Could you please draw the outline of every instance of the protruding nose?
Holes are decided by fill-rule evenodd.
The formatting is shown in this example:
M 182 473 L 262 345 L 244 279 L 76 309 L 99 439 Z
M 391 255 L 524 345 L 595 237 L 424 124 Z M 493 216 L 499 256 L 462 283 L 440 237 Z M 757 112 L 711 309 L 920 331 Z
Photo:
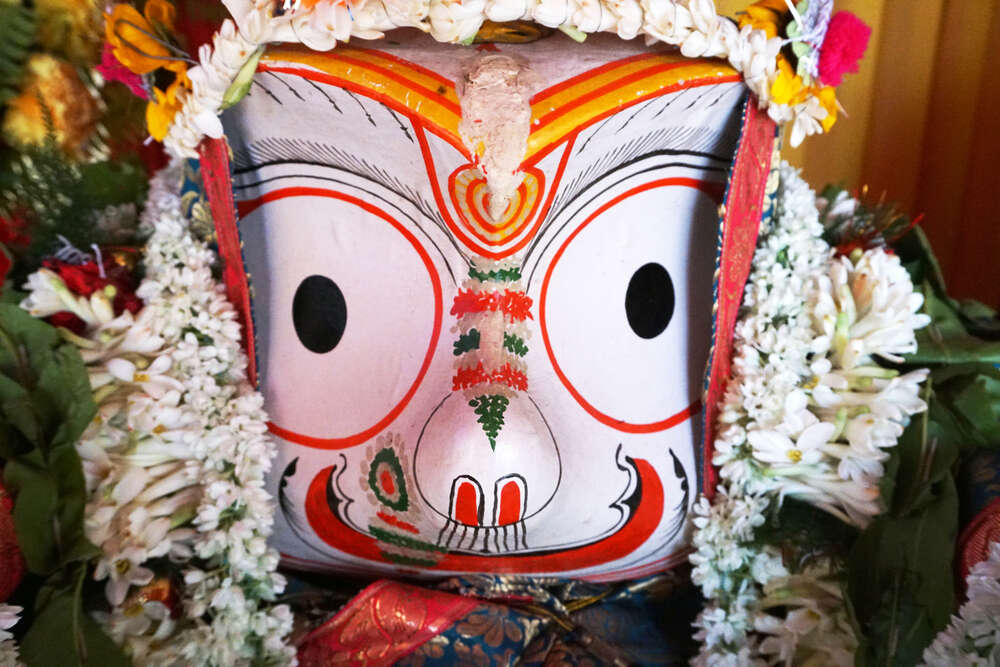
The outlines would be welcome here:
M 428 505 L 445 518 L 469 526 L 498 526 L 522 521 L 541 510 L 553 496 L 561 480 L 561 462 L 557 446 L 543 416 L 527 394 L 522 393 L 510 398 L 503 415 L 503 428 L 497 432 L 494 448 L 482 425 L 483 416 L 474 411 L 460 394 L 454 393 L 442 402 L 426 423 L 416 449 L 414 461 L 414 475 L 417 488 Z

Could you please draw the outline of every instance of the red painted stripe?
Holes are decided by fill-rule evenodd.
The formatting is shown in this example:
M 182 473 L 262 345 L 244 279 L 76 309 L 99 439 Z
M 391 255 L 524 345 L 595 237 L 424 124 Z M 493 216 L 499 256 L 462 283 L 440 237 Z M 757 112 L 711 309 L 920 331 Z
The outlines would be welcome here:
M 579 405 L 600 422 L 617 430 L 628 433 L 651 433 L 666 430 L 686 421 L 701 410 L 701 402 L 697 399 L 684 409 L 663 420 L 651 423 L 635 424 L 618 419 L 603 413 L 586 400 L 572 384 L 563 372 L 554 355 L 546 324 L 546 305 L 548 289 L 553 271 L 568 246 L 583 229 L 600 215 L 622 201 L 641 192 L 665 186 L 681 186 L 690 187 L 706 193 L 717 200 L 720 196 L 721 184 L 680 177 L 673 177 L 649 182 L 635 187 L 608 201 L 588 216 L 566 239 L 552 258 L 543 280 L 540 296 L 539 313 L 539 326 L 548 357 L 557 376 Z
M 376 515 L 377 517 L 386 523 L 402 530 L 419 535 L 420 533 L 419 529 L 414 526 L 413 525 L 383 511 L 378 511 Z
M 240 216 L 248 214 L 266 203 L 289 197 L 314 196 L 341 200 L 357 206 L 389 223 L 412 245 L 421 258 L 431 280 L 435 298 L 434 325 L 430 341 L 421 366 L 413 383 L 398 404 L 383 418 L 372 426 L 358 433 L 343 437 L 330 438 L 310 436 L 285 429 L 268 421 L 268 429 L 276 435 L 291 442 L 320 449 L 342 449 L 364 443 L 379 433 L 400 414 L 412 398 L 427 373 L 439 339 L 443 314 L 443 299 L 440 278 L 429 255 L 412 233 L 388 214 L 370 203 L 340 192 L 314 187 L 289 187 L 269 192 L 256 199 L 241 202 Z

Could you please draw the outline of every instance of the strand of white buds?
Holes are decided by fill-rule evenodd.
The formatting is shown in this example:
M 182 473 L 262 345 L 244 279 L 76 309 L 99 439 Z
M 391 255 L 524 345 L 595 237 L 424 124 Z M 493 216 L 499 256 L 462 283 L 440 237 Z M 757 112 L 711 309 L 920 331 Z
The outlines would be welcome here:
M 0 603 L 0 667 L 22 667 L 17 646 L 12 634 L 8 631 L 16 625 L 23 609 L 17 606 Z
M 650 44 L 658 41 L 677 47 L 685 57 L 717 57 L 725 59 L 739 72 L 761 106 L 775 122 L 791 124 L 790 143 L 795 147 L 808 135 L 824 132 L 822 122 L 829 112 L 814 94 L 789 105 L 773 101 L 770 90 L 778 75 L 777 57 L 783 43 L 780 37 L 768 38 L 764 31 L 747 26 L 741 29 L 729 18 L 717 15 L 713 0 L 465 0 L 398 0 L 346 2 L 342 0 L 322 0 L 305 8 L 294 4 L 276 14 L 276 3 L 271 0 L 223 0 L 233 19 L 226 19 L 210 44 L 203 45 L 198 54 L 198 63 L 187 70 L 193 89 L 180 93 L 181 110 L 176 114 L 164 142 L 174 156 L 197 157 L 196 148 L 203 137 L 222 137 L 222 127 L 217 117 L 224 105 L 225 95 L 242 69 L 269 42 L 301 43 L 317 51 L 327 51 L 352 37 L 364 39 L 382 38 L 387 30 L 402 27 L 418 28 L 441 42 L 462 43 L 474 37 L 484 21 L 531 20 L 543 25 L 585 33 L 612 32 L 627 40 L 643 35 Z
M 833 667 L 850 667 L 854 665 L 858 643 L 851 628 L 851 621 L 845 604 L 842 584 L 836 580 L 836 568 L 827 560 L 813 564 L 799 574 L 774 577 L 764 586 L 763 597 L 757 604 L 753 622 L 755 631 L 762 637 L 758 647 L 759 654 L 771 665 L 821 665 Z M 771 615 L 773 609 L 778 615 Z
M 283 642 L 292 625 L 288 607 L 268 605 L 285 586 L 276 570 L 279 555 L 265 544 L 273 523 L 273 508 L 262 482 L 275 452 L 267 434 L 261 396 L 248 384 L 236 313 L 212 275 L 215 254 L 191 234 L 181 211 L 179 164 L 174 164 L 153 178 L 141 225 L 152 232 L 144 251 L 145 276 L 137 292 L 145 305 L 136 317 L 127 312 L 116 318 L 70 293 L 59 277 L 43 269 L 29 278 L 29 295 L 22 305 L 38 316 L 71 308 L 88 324 L 83 336 L 63 334 L 78 346 L 88 370 L 99 412 L 78 443 L 90 499 L 86 509 L 86 534 L 103 552 L 95 567 L 95 578 L 103 581 L 111 612 L 99 615 L 113 637 L 123 644 L 135 662 L 146 664 L 246 665 L 258 662 L 293 662 L 295 653 Z M 129 599 L 134 587 L 150 584 L 156 575 L 151 560 L 165 558 L 184 583 L 180 594 L 183 614 L 180 619 L 161 603 Z
M 696 664 L 718 664 L 766 654 L 768 660 L 820 651 L 826 664 L 835 664 L 857 640 L 835 604 L 817 618 L 820 602 L 806 596 L 798 612 L 787 606 L 785 619 L 763 618 L 773 586 L 801 585 L 806 580 L 790 579 L 773 549 L 755 543 L 754 527 L 764 523 L 763 513 L 789 496 L 810 503 L 859 528 L 881 511 L 878 488 L 888 448 L 895 446 L 911 416 L 927 408 L 919 394 L 925 370 L 904 374 L 878 364 L 877 360 L 902 361 L 899 355 L 917 350 L 914 330 L 929 323 L 929 317 L 917 312 L 923 305 L 899 259 L 879 248 L 838 258 L 824 241 L 814 193 L 792 168 L 783 162 L 775 172 L 781 185 L 769 184 L 769 192 L 776 192 L 773 216 L 764 221 L 734 338 L 733 370 L 722 402 L 713 459 L 723 481 L 713 504 L 702 498 L 695 509 L 693 576 L 709 603 L 695 624 L 703 647 Z M 733 517 L 745 515 L 749 506 L 760 516 L 756 521 L 734 522 Z M 825 576 L 814 573 L 808 585 L 815 588 Z
M 967 589 L 967 600 L 960 608 L 957 615 L 953 615 L 949 626 L 940 632 L 923 654 L 924 665 L 928 667 L 984 667 L 1000 664 L 1000 542 L 991 542 L 987 559 L 975 564 L 966 579 Z

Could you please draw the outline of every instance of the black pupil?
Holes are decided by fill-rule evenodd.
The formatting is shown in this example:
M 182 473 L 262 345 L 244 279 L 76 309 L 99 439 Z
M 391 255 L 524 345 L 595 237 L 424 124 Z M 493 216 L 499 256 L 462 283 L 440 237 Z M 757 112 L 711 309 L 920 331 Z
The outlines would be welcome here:
M 297 336 L 303 345 L 310 351 L 320 354 L 327 353 L 336 347 L 343 335 L 346 326 L 347 312 L 344 296 L 336 283 L 324 276 L 312 275 L 301 282 L 293 298 L 292 311 L 293 322 Z
M 669 274 L 663 266 L 657 263 L 647 263 L 635 271 L 629 282 L 625 299 L 625 306 L 628 322 L 635 334 L 644 339 L 651 339 L 661 334 L 669 324 L 675 307 L 675 296 L 673 284 Z

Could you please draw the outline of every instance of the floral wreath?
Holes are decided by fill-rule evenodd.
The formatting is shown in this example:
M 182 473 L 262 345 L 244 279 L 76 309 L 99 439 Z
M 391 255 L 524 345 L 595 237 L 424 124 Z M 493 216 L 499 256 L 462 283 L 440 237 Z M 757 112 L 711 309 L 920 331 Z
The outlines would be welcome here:
M 120 60 L 139 73 L 165 66 L 178 75 L 166 90 L 154 89 L 148 116 L 151 134 L 176 155 L 197 158 L 196 148 L 204 137 L 220 138 L 224 133 L 217 115 L 245 96 L 265 45 L 276 42 L 297 43 L 322 52 L 352 38 L 374 39 L 383 37 L 384 31 L 404 27 L 418 28 L 440 42 L 471 43 L 486 20 L 497 22 L 523 20 L 562 30 L 580 42 L 591 32 L 613 32 L 626 41 L 642 34 L 650 43 L 658 41 L 677 47 L 685 57 L 720 57 L 729 61 L 773 121 L 791 124 L 790 143 L 796 147 L 806 135 L 828 131 L 836 121 L 838 109 L 834 86 L 839 85 L 845 72 L 854 71 L 867 45 L 871 29 L 848 11 L 831 15 L 833 0 L 763 0 L 749 7 L 737 22 L 717 14 L 712 0 L 602 0 L 593 3 L 576 0 L 476 0 L 468 3 L 445 0 L 360 0 L 222 0 L 234 19 L 226 19 L 211 41 L 198 50 L 198 60 L 190 67 L 172 55 L 170 46 L 154 39 L 157 25 L 172 30 L 173 16 L 156 2 L 145 18 L 129 5 L 117 5 L 107 21 L 107 38 Z
M 275 551 L 266 544 L 275 511 L 263 481 L 276 452 L 267 432 L 262 396 L 248 383 L 237 315 L 212 271 L 219 259 L 197 230 L 205 211 L 180 188 L 186 163 L 176 159 L 152 179 L 139 228 L 146 238 L 141 257 L 144 275 L 136 285 L 134 256 L 95 245 L 85 251 L 67 242 L 26 280 L 27 295 L 17 306 L 0 304 L 3 433 L 20 445 L 4 444 L 4 486 L 0 491 L 0 539 L 16 530 L 19 553 L 1 553 L 0 599 L 6 599 L 26 571 L 47 579 L 32 627 L 12 639 L 22 608 L 0 602 L 0 666 L 20 664 L 19 649 L 30 663 L 48 650 L 53 627 L 73 627 L 74 650 L 111 664 L 294 664 L 291 608 L 278 600 L 285 586 Z M 903 239 L 922 238 L 891 206 L 871 205 L 833 188 L 818 198 L 793 168 L 782 162 L 769 174 L 768 202 L 734 337 L 733 369 L 719 413 L 713 460 L 722 478 L 712 500 L 702 497 L 695 506 L 691 576 L 706 600 L 695 626 L 700 648 L 693 665 L 853 664 L 871 626 L 851 600 L 852 559 L 878 552 L 879 543 L 864 542 L 874 527 L 882 538 L 898 526 L 881 523 L 897 503 L 885 486 L 888 472 L 913 456 L 929 465 L 927 364 L 935 364 L 917 330 L 944 322 L 943 299 L 913 285 L 933 259 L 917 266 L 891 249 Z M 178 156 L 189 156 L 202 137 L 221 134 L 216 112 L 239 98 L 267 41 L 298 41 L 318 49 L 400 25 L 423 27 L 439 39 L 464 42 L 484 21 L 527 17 L 581 31 L 614 30 L 624 37 L 643 33 L 679 46 L 686 56 L 724 55 L 739 69 L 773 119 L 792 121 L 792 142 L 833 122 L 832 89 L 819 86 L 854 64 L 824 65 L 827 43 L 839 33 L 828 1 L 787 7 L 780 1 L 757 2 L 737 25 L 716 15 L 710 0 L 602 3 L 597 16 L 589 4 L 554 16 L 548 2 L 455 4 L 431 1 L 404 10 L 395 4 L 226 2 L 238 21 L 227 21 L 193 68 L 181 65 L 153 35 L 174 20 L 166 0 L 148 0 L 144 14 L 120 4 L 110 12 L 108 41 L 134 73 L 164 67 L 177 76 L 167 93 L 106 64 L 105 71 L 151 93 L 149 126 Z M 993 664 L 999 650 L 1000 546 L 969 573 L 969 601 L 922 655 L 927 664 Z M 103 602 L 85 607 L 82 595 L 92 579 L 103 586 Z M 128 212 L 110 208 L 101 214 L 110 227 Z M 843 537 L 855 545 L 847 559 L 832 545 Z M 780 48 L 789 44 L 799 60 L 795 71 Z M 48 504 L 67 497 L 84 498 L 80 506 Z M 916 507 L 926 487 L 913 487 Z M 945 479 L 930 469 L 921 479 Z

